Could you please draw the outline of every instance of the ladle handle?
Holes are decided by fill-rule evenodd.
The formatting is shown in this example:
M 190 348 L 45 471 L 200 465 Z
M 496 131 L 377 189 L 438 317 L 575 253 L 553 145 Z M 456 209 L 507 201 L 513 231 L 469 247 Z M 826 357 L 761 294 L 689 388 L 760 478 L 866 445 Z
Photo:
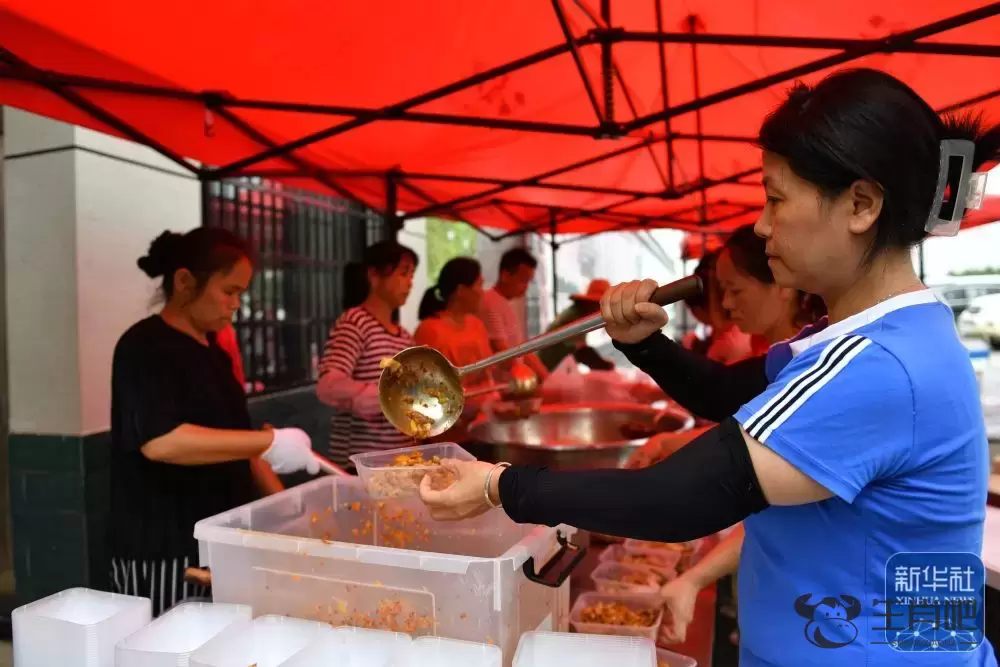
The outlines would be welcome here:
M 315 455 L 321 471 L 327 474 L 335 476 L 348 477 L 352 476 L 347 471 L 323 457 L 319 455 Z
M 602 328 L 606 325 L 602 314 L 598 314 L 591 317 L 585 318 L 552 332 L 546 333 L 473 364 L 457 369 L 461 376 L 481 371 L 500 363 L 523 356 Z M 649 300 L 661 306 L 665 306 L 699 294 L 702 289 L 701 280 L 696 276 L 689 276 L 657 288 Z
M 476 397 L 496 392 L 500 392 L 509 389 L 509 384 L 497 384 L 470 391 L 464 393 L 464 397 L 467 399 Z

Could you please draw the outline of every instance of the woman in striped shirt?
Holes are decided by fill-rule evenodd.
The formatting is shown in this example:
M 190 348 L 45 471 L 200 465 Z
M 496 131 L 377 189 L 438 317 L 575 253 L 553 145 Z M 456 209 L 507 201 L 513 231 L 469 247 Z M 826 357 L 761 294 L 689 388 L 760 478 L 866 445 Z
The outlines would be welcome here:
M 380 361 L 414 345 L 412 336 L 394 321 L 393 313 L 405 304 L 411 290 L 418 259 L 412 250 L 393 241 L 384 241 L 367 248 L 362 263 L 349 265 L 345 270 L 345 311 L 336 322 L 325 346 L 317 389 L 319 400 L 337 409 L 331 421 L 329 458 L 341 466 L 350 466 L 348 456 L 369 451 L 402 447 L 411 444 L 410 439 L 395 429 L 383 416 L 378 399 L 377 385 L 381 372 Z

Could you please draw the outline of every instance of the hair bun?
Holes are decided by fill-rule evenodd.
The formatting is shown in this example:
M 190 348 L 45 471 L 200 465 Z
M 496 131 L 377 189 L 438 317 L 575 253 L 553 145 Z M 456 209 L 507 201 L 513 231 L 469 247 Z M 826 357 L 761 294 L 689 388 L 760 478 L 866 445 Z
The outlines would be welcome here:
M 137 262 L 138 267 L 152 279 L 166 275 L 171 268 L 177 265 L 179 255 L 180 245 L 183 240 L 182 235 L 169 231 L 165 231 L 152 242 L 145 256 L 141 257 Z

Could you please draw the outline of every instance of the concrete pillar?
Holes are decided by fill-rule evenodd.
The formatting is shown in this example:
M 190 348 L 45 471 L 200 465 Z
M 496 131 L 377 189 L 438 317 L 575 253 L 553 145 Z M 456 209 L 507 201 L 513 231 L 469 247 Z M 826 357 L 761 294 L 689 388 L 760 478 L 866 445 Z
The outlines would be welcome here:
M 135 266 L 151 240 L 165 229 L 183 232 L 200 224 L 200 186 L 192 175 L 149 149 L 109 136 L 4 107 L 4 222 L 9 424 L 9 474 L 16 590 L 19 599 L 31 599 L 74 585 L 103 586 L 109 568 L 105 549 L 109 485 L 108 472 L 111 362 L 114 344 L 124 330 L 153 309 L 154 286 Z

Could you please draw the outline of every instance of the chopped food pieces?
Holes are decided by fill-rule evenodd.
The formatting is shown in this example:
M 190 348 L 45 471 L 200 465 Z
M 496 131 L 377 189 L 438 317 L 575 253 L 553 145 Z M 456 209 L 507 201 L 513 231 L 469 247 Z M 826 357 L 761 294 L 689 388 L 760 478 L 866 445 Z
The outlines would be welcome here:
M 424 476 L 430 476 L 432 489 L 439 490 L 447 488 L 455 481 L 454 473 L 441 467 L 441 459 L 437 456 L 426 459 L 421 451 L 398 454 L 388 465 L 373 469 L 366 480 L 366 488 L 371 496 L 381 498 L 391 498 L 417 494 Z
M 335 604 L 327 605 L 325 609 L 321 606 L 317 607 L 315 615 L 322 621 L 334 626 L 352 626 L 362 628 L 412 634 L 417 633 L 425 634 L 434 627 L 434 620 L 432 616 L 418 613 L 407 608 L 403 601 L 386 598 L 380 601 L 376 609 L 368 613 L 350 611 L 347 603 L 342 600 L 335 600 Z
M 402 365 L 392 357 L 385 357 L 380 360 L 379 365 L 380 369 L 388 369 L 394 373 L 402 370 Z
M 620 602 L 597 602 L 582 609 L 580 613 L 580 620 L 585 623 L 640 627 L 649 627 L 655 623 L 659 612 L 653 609 L 644 609 L 636 610 Z
M 395 457 L 389 467 L 404 467 L 433 466 L 440 465 L 441 461 L 440 456 L 432 456 L 429 460 L 425 460 L 422 450 L 413 452 L 400 454 Z
M 408 421 L 408 434 L 419 440 L 425 439 L 430 436 L 432 430 L 435 424 L 434 420 L 416 410 L 408 409 L 404 413 Z
M 623 571 L 612 577 L 612 581 L 628 585 L 637 586 L 662 586 L 665 582 L 665 578 L 661 575 L 651 571 L 647 572 L 633 571 Z
M 640 541 L 636 544 L 645 550 L 657 550 L 673 552 L 687 552 L 693 550 L 694 546 L 689 543 L 665 543 L 649 541 Z
M 669 564 L 667 562 L 653 555 L 643 554 L 637 554 L 625 552 L 621 556 L 619 562 L 626 564 L 639 565 L 655 567 L 661 567 Z

